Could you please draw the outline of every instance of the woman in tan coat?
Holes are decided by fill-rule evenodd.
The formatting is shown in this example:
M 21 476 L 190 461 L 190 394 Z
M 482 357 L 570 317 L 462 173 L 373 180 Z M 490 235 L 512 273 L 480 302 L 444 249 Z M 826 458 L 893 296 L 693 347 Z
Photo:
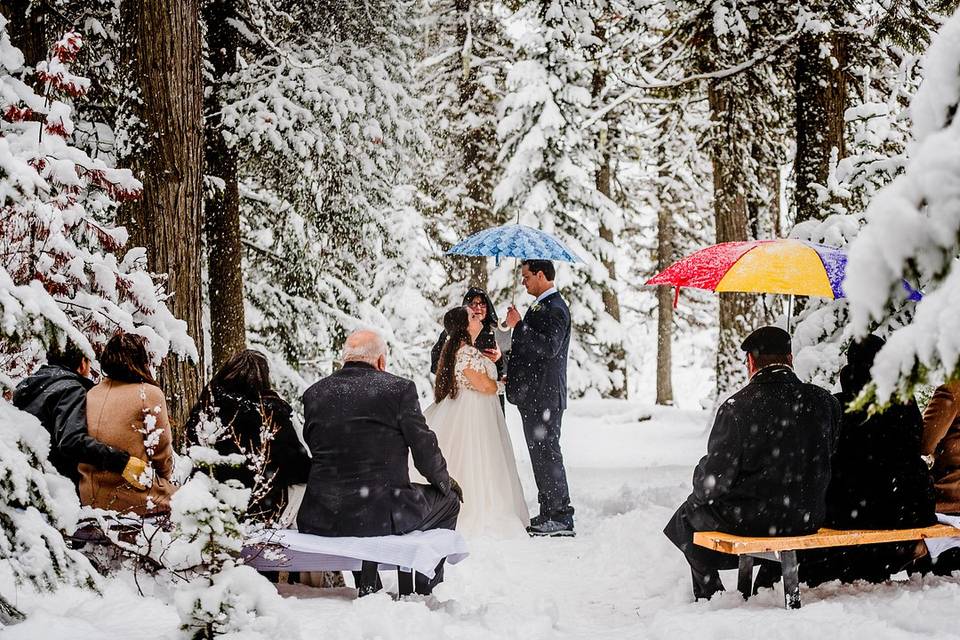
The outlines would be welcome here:
M 940 386 L 935 392 L 924 413 L 924 426 L 921 447 L 921 453 L 925 458 L 932 457 L 933 461 L 932 473 L 934 478 L 937 497 L 937 511 L 941 513 L 960 514 L 960 381 L 953 381 Z
M 172 437 L 164 395 L 151 374 L 145 339 L 137 334 L 118 333 L 107 344 L 101 357 L 103 380 L 89 391 L 87 397 L 87 430 L 92 437 L 147 462 L 148 467 L 141 476 L 145 488 L 138 488 L 124 480 L 120 474 L 81 464 L 80 500 L 83 505 L 145 516 L 169 512 L 170 499 L 177 488 L 170 481 L 173 469 Z

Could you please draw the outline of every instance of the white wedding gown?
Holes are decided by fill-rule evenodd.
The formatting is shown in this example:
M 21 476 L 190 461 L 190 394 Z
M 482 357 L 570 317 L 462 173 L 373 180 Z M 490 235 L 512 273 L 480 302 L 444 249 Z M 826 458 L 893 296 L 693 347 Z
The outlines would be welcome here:
M 436 434 L 450 474 L 461 486 L 464 497 L 456 530 L 468 536 L 525 537 L 529 515 L 523 495 L 512 445 L 497 396 L 478 392 L 471 386 L 463 372 L 468 367 L 496 380 L 496 366 L 473 346 L 463 346 L 457 353 L 455 372 L 459 391 L 455 399 L 448 398 L 427 408 L 424 415 L 430 427 Z

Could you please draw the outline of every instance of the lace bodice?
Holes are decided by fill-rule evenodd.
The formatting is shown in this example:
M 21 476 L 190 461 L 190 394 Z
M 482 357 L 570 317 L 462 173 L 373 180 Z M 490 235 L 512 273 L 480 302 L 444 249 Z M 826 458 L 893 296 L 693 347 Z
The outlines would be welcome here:
M 464 345 L 459 350 L 456 357 L 455 372 L 457 382 L 459 387 L 468 389 L 477 390 L 469 381 L 463 372 L 468 368 L 487 375 L 490 379 L 495 381 L 497 377 L 496 365 L 474 347 L 469 345 Z

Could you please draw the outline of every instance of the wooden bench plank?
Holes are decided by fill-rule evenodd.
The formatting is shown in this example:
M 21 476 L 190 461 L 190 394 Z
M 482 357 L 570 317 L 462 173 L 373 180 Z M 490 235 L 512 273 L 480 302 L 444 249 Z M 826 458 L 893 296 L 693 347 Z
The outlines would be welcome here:
M 744 554 L 820 548 L 918 540 L 927 538 L 960 537 L 960 529 L 947 525 L 938 524 L 933 526 L 922 528 L 891 530 L 846 530 L 820 529 L 817 533 L 803 536 L 765 537 L 748 537 L 718 532 L 695 532 L 694 537 L 694 544 L 725 553 L 737 555 Z

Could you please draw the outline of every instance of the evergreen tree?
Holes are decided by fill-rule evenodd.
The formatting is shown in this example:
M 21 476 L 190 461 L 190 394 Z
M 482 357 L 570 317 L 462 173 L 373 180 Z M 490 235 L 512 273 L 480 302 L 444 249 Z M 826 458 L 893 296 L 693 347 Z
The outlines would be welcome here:
M 561 270 L 560 279 L 570 278 L 565 286 L 575 330 L 571 343 L 571 391 L 579 396 L 590 387 L 605 395 L 619 392 L 626 386 L 622 367 L 610 364 L 622 348 L 623 337 L 620 323 L 608 313 L 603 300 L 604 290 L 616 290 L 604 260 L 617 255 L 617 248 L 601 236 L 601 226 L 616 236 L 622 227 L 622 212 L 614 201 L 597 188 L 596 177 L 603 162 L 594 137 L 582 127 L 593 101 L 592 91 L 593 71 L 587 57 L 590 48 L 601 45 L 595 34 L 595 4 L 589 1 L 565 2 L 542 0 L 523 4 L 510 20 L 523 29 L 515 39 L 521 57 L 510 66 L 498 133 L 503 145 L 500 158 L 504 174 L 494 191 L 495 205 L 514 219 L 557 235 L 585 260 L 585 264 Z

